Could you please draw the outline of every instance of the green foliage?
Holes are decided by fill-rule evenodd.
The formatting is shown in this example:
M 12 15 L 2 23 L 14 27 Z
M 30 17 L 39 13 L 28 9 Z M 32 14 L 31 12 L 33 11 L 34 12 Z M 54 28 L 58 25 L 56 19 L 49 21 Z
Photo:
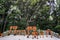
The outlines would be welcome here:
M 60 34 L 60 25 L 58 25 L 55 27 L 55 31 Z
M 60 30 L 60 25 L 57 25 L 55 28 L 59 30 Z
M 7 13 L 6 19 L 7 19 L 7 28 L 6 28 L 6 31 L 9 28 L 9 26 L 11 26 L 11 25 L 17 25 L 19 27 L 19 29 L 25 29 L 26 26 L 28 26 L 28 25 L 33 25 L 36 24 L 36 25 L 38 29 L 43 29 L 45 30 L 48 29 L 48 28 L 52 30 L 54 30 L 54 28 L 56 26 L 56 29 L 58 30 L 58 29 L 60 29 L 60 27 L 55 25 L 57 25 L 60 24 L 60 16 L 59 15 L 58 16 L 56 16 L 57 14 L 56 14 L 57 12 L 53 12 L 53 14 L 51 15 L 53 18 L 52 22 L 51 20 L 49 20 L 49 16 L 50 16 L 49 11 L 50 10 L 50 6 L 49 6 L 46 4 L 46 1 L 48 1 L 48 0 L 16 0 L 15 2 L 14 0 L 0 0 L 0 14 L 3 14 L 4 15 L 6 13 L 5 11 L 7 10 L 7 12 L 9 11 L 10 12 L 10 9 L 11 9 L 11 13 Z M 60 14 L 60 10 L 58 10 L 59 8 L 57 9 L 58 10 L 58 14 Z M 31 23 L 29 24 L 30 21 Z M 10 4 L 9 4 L 10 1 Z M 11 6 L 13 6 L 11 7 Z M 10 5 L 10 6 L 9 5 Z
M 6 9 L 0 9 L 0 14 L 4 14 L 5 10 Z
M 41 0 L 30 0 L 31 4 L 31 5 L 35 5 L 36 3 L 40 1 Z
M 23 2 L 26 2 L 26 0 L 23 0 Z

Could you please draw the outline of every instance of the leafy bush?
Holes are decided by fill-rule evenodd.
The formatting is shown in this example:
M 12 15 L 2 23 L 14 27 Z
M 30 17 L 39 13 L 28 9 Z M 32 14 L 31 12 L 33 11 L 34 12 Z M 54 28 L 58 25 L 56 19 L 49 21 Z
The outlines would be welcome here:
M 60 30 L 60 25 L 57 25 L 55 28 L 59 30 Z
M 60 35 L 60 25 L 57 25 L 55 28 L 56 32 L 58 32 Z

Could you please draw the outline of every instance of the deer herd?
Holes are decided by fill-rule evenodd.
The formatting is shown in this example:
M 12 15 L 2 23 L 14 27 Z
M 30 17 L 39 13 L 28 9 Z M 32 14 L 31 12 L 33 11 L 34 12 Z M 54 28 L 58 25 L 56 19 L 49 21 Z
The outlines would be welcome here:
M 39 32 L 41 33 L 38 32 L 36 26 L 26 26 L 28 27 L 24 30 L 18 30 L 18 26 L 10 26 L 8 33 L 8 35 L 12 34 L 12 31 L 14 35 L 25 35 L 23 36 L 27 35 L 27 38 L 31 37 L 29 36 L 32 35 L 32 38 L 37 38 L 38 40 L 38 35 L 40 35 L 40 38 L 44 38 L 44 32 L 42 31 Z M 48 37 L 48 35 L 51 35 L 51 39 L 52 37 L 52 31 L 49 29 L 47 29 L 46 32 L 46 37 Z M 1 36 L 2 36 L 1 32 L 0 35 Z

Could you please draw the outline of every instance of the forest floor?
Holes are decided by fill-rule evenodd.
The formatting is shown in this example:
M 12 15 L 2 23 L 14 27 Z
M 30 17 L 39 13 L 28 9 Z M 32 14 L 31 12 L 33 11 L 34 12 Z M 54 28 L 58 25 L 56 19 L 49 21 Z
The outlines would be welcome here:
M 53 36 L 52 39 L 50 35 L 49 34 L 47 38 L 45 34 L 44 37 L 45 38 L 40 38 L 40 36 L 38 36 L 38 39 L 36 38 L 32 39 L 32 38 L 31 34 L 29 38 L 27 38 L 27 35 L 23 36 L 24 35 L 14 35 L 16 36 L 12 35 L 8 35 L 10 36 L 5 36 L 0 38 L 0 40 L 55 40 L 60 40 L 60 39 Z

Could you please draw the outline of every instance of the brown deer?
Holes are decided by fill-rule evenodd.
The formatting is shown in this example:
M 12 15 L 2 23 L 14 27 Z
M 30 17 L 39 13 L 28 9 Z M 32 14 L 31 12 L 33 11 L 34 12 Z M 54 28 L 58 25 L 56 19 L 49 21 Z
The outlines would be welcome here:
M 46 37 L 48 37 L 48 35 L 51 35 L 51 39 L 52 37 L 52 32 L 54 32 L 49 29 L 47 29 L 46 32 Z
M 40 34 L 40 38 L 43 37 L 44 39 L 44 33 L 41 29 Z
M 38 40 L 38 33 L 39 32 L 35 31 L 33 32 L 32 33 L 32 38 L 37 38 Z

